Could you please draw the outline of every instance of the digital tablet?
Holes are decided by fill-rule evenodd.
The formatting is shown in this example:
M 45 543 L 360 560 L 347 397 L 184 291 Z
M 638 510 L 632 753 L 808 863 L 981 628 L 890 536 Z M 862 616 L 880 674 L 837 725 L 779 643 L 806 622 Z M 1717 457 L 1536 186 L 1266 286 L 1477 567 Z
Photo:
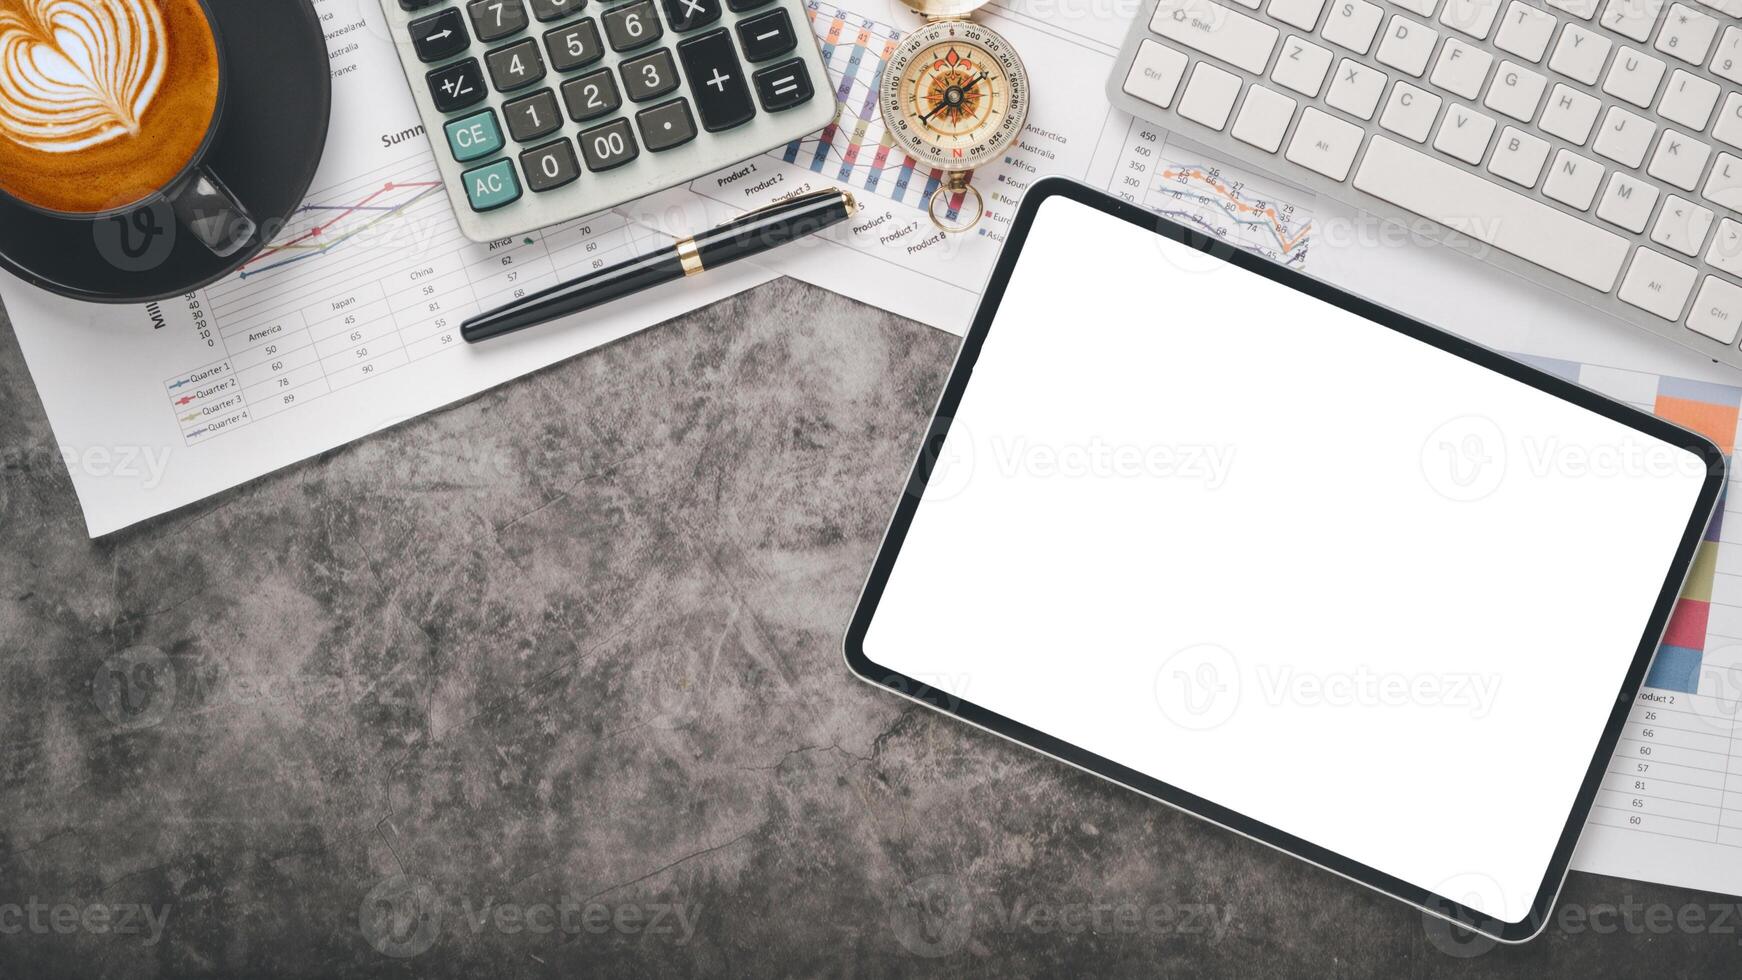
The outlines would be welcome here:
M 844 641 L 849 666 L 864 679 L 1505 942 L 1528 940 L 1547 922 L 1589 808 L 1724 481 L 1725 458 L 1701 436 L 1078 184 L 1047 178 L 1028 189 L 904 488 Z

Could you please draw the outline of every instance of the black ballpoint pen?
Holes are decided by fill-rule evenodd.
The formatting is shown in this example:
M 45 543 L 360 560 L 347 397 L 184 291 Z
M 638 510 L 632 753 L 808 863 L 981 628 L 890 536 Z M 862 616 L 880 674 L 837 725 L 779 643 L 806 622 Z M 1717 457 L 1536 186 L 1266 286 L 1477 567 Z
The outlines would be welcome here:
M 847 219 L 857 208 L 851 193 L 834 188 L 800 195 L 759 208 L 702 234 L 677 240 L 673 246 L 540 291 L 463 322 L 460 332 L 465 341 L 474 343 L 588 309 L 672 281 L 769 250 Z

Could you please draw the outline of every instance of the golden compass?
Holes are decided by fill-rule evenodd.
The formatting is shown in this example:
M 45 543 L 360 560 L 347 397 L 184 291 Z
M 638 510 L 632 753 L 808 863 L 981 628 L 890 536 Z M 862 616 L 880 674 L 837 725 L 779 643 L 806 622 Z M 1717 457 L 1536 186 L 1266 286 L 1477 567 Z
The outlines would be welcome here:
M 896 146 L 920 164 L 935 167 L 947 175 L 928 203 L 928 213 L 939 228 L 949 232 L 967 231 L 984 215 L 984 198 L 969 183 L 974 169 L 996 159 L 1020 135 L 1029 107 L 1027 70 L 1007 40 L 995 31 L 965 19 L 986 0 L 902 0 L 927 18 L 927 23 L 907 36 L 891 55 L 884 71 L 879 99 L 882 119 Z M 957 192 L 971 197 L 973 214 L 965 223 L 946 224 L 942 210 Z

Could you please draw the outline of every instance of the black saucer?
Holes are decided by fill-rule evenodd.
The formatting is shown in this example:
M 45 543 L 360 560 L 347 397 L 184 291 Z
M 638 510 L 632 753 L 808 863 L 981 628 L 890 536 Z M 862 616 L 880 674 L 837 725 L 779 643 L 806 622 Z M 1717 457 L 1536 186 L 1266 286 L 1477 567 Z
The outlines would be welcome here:
M 0 267 L 39 287 L 75 299 L 98 302 L 140 302 L 180 295 L 221 279 L 255 256 L 283 225 L 305 197 L 324 150 L 332 104 L 328 54 L 322 30 L 310 0 L 208 0 L 224 45 L 228 74 L 225 108 L 206 164 L 251 212 L 260 228 L 248 246 L 227 258 L 217 257 L 189 234 L 176 234 L 167 255 L 147 255 L 131 261 L 120 248 L 121 231 L 113 219 L 96 222 L 55 218 L 0 198 Z

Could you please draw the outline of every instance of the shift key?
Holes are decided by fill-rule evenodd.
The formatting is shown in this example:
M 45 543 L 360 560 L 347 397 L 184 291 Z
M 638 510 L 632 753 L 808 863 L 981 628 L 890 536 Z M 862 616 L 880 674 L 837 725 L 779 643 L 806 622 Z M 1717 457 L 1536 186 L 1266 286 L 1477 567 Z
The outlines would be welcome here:
M 1150 23 L 1150 31 L 1254 74 L 1263 74 L 1278 38 L 1278 29 L 1210 0 L 1160 0 Z

